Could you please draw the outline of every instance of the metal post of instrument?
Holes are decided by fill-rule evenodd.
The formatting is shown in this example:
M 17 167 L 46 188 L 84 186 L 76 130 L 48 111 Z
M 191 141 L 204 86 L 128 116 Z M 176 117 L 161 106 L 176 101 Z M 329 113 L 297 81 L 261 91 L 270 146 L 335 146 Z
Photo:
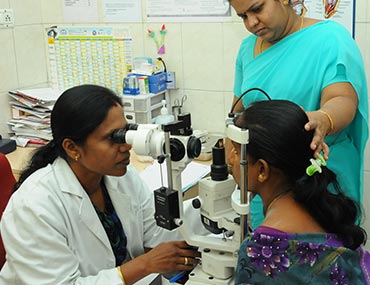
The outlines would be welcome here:
M 245 144 L 241 144 L 241 149 L 240 170 L 240 200 L 242 204 L 246 204 L 248 201 L 247 202 L 248 197 L 247 193 L 248 187 L 248 170 L 247 153 L 247 149 L 246 151 L 247 145 Z M 247 233 L 248 228 L 247 221 L 247 215 L 241 215 L 240 218 L 240 229 L 241 241 L 243 241 Z
M 165 142 L 165 154 L 166 158 L 167 174 L 168 185 L 168 189 L 173 189 L 173 185 L 172 172 L 171 155 L 170 146 L 170 132 L 168 131 L 169 132 L 164 132 Z

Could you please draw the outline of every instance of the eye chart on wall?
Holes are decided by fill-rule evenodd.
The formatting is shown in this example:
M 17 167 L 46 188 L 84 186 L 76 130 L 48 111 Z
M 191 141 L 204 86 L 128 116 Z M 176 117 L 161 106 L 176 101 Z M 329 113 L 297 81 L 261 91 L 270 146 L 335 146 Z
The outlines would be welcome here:
M 117 29 L 106 27 L 74 27 L 53 27 L 48 30 L 48 45 L 50 69 L 50 78 L 53 88 L 64 90 L 77 85 L 84 84 L 95 84 L 104 86 L 113 90 L 118 94 L 122 94 L 123 84 L 123 79 L 132 68 L 132 39 L 128 34 L 128 29 Z

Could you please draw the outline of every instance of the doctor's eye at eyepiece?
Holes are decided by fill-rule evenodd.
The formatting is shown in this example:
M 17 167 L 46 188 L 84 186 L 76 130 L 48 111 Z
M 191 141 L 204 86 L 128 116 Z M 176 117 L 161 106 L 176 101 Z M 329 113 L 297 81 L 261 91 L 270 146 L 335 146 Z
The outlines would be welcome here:
M 114 130 L 111 135 L 110 138 L 113 143 L 122 144 L 128 143 L 126 141 L 126 135 L 127 131 L 132 130 L 137 130 L 138 126 L 137 124 L 127 124 L 125 128 L 121 129 Z
M 110 140 L 114 143 L 118 144 L 122 144 L 126 143 L 125 137 L 126 131 L 125 129 L 118 129 L 113 131 L 110 137 Z

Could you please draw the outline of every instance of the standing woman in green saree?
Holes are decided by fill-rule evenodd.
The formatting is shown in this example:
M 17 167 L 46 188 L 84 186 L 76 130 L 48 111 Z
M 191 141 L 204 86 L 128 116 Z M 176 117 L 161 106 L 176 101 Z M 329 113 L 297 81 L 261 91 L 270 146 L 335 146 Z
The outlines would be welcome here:
M 340 183 L 348 196 L 361 204 L 363 193 L 363 171 L 364 151 L 368 137 L 368 97 L 366 79 L 362 58 L 359 49 L 348 31 L 339 24 L 331 20 L 323 21 L 304 17 L 303 1 L 281 0 L 230 0 L 230 4 L 241 18 L 246 28 L 252 34 L 242 41 L 236 61 L 234 88 L 234 102 L 248 89 L 258 87 L 267 92 L 272 99 L 285 99 L 295 102 L 307 112 L 309 120 L 304 129 L 315 131 L 311 146 L 316 158 L 322 151 L 329 167 L 337 174 Z M 257 227 L 263 219 L 261 200 L 257 196 L 251 203 L 252 228 Z M 235 107 L 235 111 L 241 111 L 253 102 L 266 99 L 262 94 L 256 91 L 243 97 Z

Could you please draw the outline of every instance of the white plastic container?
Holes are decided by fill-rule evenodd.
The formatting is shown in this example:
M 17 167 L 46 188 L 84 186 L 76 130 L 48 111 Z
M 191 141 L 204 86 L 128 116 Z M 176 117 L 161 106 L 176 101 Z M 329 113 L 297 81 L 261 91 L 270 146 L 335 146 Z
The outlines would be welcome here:
M 168 109 L 166 107 L 166 100 L 162 100 L 162 104 L 161 113 L 156 119 L 155 123 L 158 124 L 166 124 L 174 121 L 175 119 L 173 115 L 169 114 Z

